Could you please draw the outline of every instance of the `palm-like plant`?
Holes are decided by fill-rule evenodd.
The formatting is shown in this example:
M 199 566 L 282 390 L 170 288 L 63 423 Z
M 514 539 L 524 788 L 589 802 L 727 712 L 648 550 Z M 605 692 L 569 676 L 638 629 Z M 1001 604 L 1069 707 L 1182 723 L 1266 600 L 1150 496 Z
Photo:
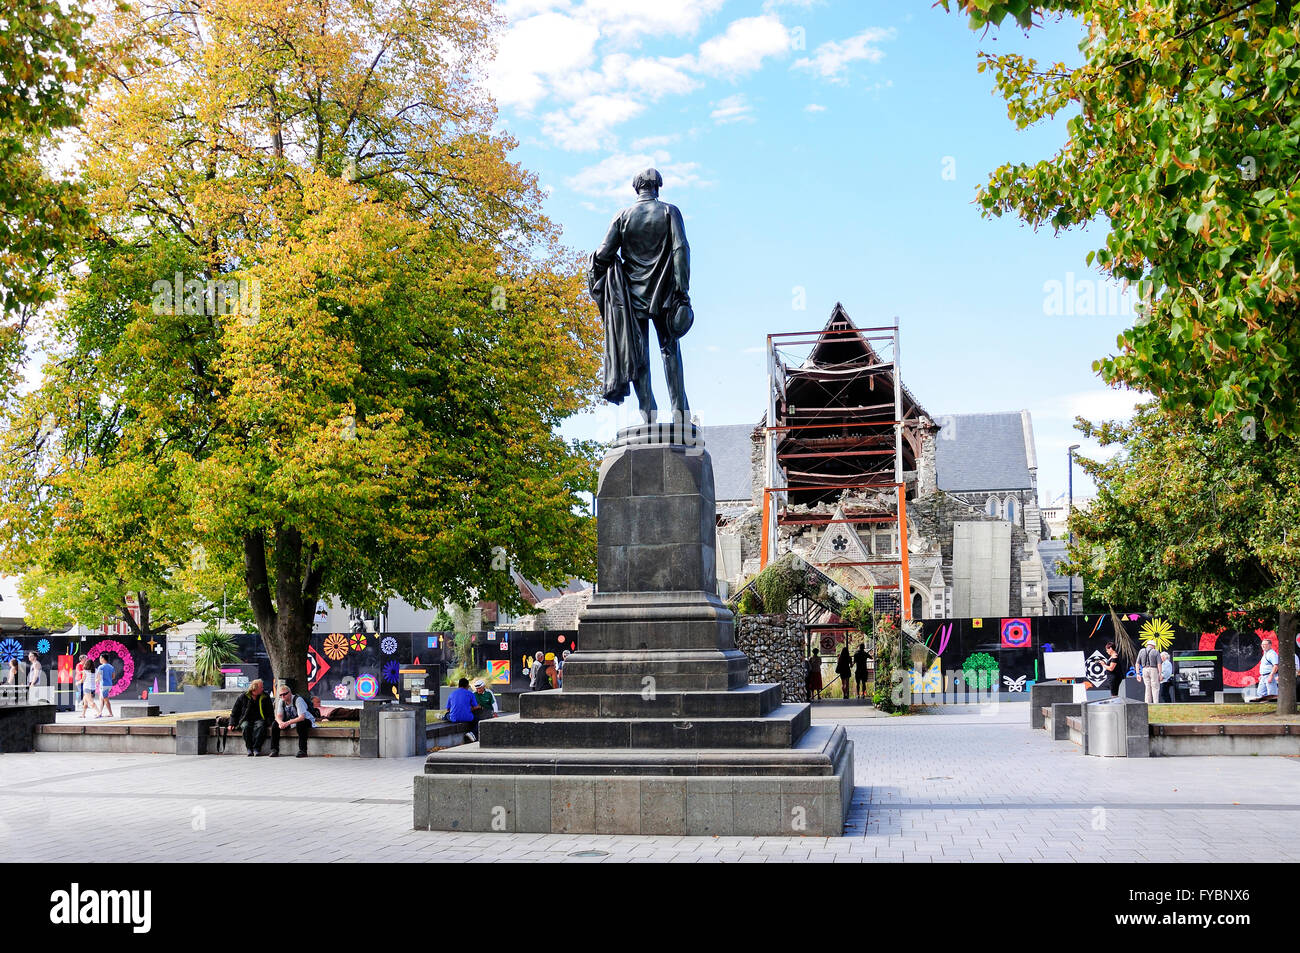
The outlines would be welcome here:
M 205 630 L 196 637 L 195 665 L 192 679 L 196 685 L 221 685 L 221 669 L 240 660 L 233 636 L 214 630 Z

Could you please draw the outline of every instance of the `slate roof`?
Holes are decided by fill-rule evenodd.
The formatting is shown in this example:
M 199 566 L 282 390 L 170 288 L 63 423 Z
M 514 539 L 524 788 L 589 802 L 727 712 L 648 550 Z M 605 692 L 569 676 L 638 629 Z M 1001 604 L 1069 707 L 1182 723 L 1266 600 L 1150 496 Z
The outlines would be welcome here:
M 952 492 L 992 490 L 1031 489 L 1031 483 L 1021 412 L 960 414 L 937 417 L 934 422 L 942 427 L 935 441 L 937 481 L 939 489 Z
M 1068 544 L 1068 540 L 1043 540 L 1038 543 L 1038 550 L 1044 569 L 1047 580 L 1049 592 L 1068 591 L 1070 576 L 1058 572 L 1058 565 L 1064 561 Z M 1075 575 L 1076 589 L 1081 592 L 1081 577 Z
M 756 424 L 735 424 L 701 428 L 706 449 L 713 463 L 715 490 L 715 499 L 720 502 L 727 501 L 750 501 L 752 494 L 752 469 L 751 464 L 752 436 Z

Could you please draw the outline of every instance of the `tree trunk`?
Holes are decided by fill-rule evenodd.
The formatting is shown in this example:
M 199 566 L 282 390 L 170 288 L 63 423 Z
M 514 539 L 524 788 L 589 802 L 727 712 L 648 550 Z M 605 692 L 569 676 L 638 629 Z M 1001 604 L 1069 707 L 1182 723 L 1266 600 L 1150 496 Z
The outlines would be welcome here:
M 1297 623 L 1297 613 L 1293 611 L 1280 611 L 1277 630 L 1278 654 L 1279 658 L 1277 712 L 1281 714 L 1296 714 L 1296 675 L 1295 658 Z
M 260 530 L 244 537 L 245 579 L 251 608 L 271 663 L 274 679 L 291 681 L 294 691 L 308 692 L 308 646 L 312 632 L 316 605 L 322 582 L 322 573 L 316 560 L 317 549 L 314 544 L 305 550 L 300 533 L 292 528 L 276 527 L 270 564 L 274 569 L 274 588 L 268 570 L 266 534 Z

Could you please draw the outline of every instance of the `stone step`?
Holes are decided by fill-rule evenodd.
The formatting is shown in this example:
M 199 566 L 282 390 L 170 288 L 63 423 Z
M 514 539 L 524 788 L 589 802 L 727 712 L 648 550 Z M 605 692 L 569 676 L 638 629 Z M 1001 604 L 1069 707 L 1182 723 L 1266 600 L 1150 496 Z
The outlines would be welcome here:
M 509 717 L 480 722 L 480 743 L 484 749 L 527 748 L 639 748 L 659 749 L 708 748 L 792 748 L 812 723 L 808 704 L 782 704 L 764 717 L 749 718 L 635 719 L 589 718 L 529 719 Z
M 659 691 L 649 696 L 640 692 L 605 693 L 558 690 L 525 693 L 519 697 L 521 717 L 527 719 L 661 718 L 760 718 L 775 710 L 781 703 L 782 685 L 776 684 L 753 684 L 729 691 L 705 691 L 701 692 Z
M 432 753 L 426 758 L 426 774 L 535 775 L 539 774 L 578 775 L 710 776 L 724 775 L 763 776 L 831 775 L 844 747 L 851 746 L 842 725 L 811 725 L 792 749 L 654 749 L 614 748 L 587 749 L 577 748 L 485 748 L 478 742 Z

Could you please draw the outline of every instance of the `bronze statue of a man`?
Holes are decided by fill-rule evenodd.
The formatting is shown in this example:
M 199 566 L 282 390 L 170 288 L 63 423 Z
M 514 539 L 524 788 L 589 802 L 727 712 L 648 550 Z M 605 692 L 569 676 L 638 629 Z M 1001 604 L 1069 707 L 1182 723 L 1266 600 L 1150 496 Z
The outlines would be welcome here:
M 657 198 L 663 177 L 653 167 L 637 174 L 632 182 L 638 200 L 615 216 L 602 243 L 592 257 L 589 283 L 606 325 L 605 398 L 619 404 L 627 394 L 629 383 L 635 390 L 644 420 L 655 421 L 657 407 L 650 382 L 648 325 L 653 323 L 660 348 L 675 421 L 688 421 L 689 408 L 684 388 L 680 341 L 694 320 L 689 300 L 690 256 L 680 209 Z

